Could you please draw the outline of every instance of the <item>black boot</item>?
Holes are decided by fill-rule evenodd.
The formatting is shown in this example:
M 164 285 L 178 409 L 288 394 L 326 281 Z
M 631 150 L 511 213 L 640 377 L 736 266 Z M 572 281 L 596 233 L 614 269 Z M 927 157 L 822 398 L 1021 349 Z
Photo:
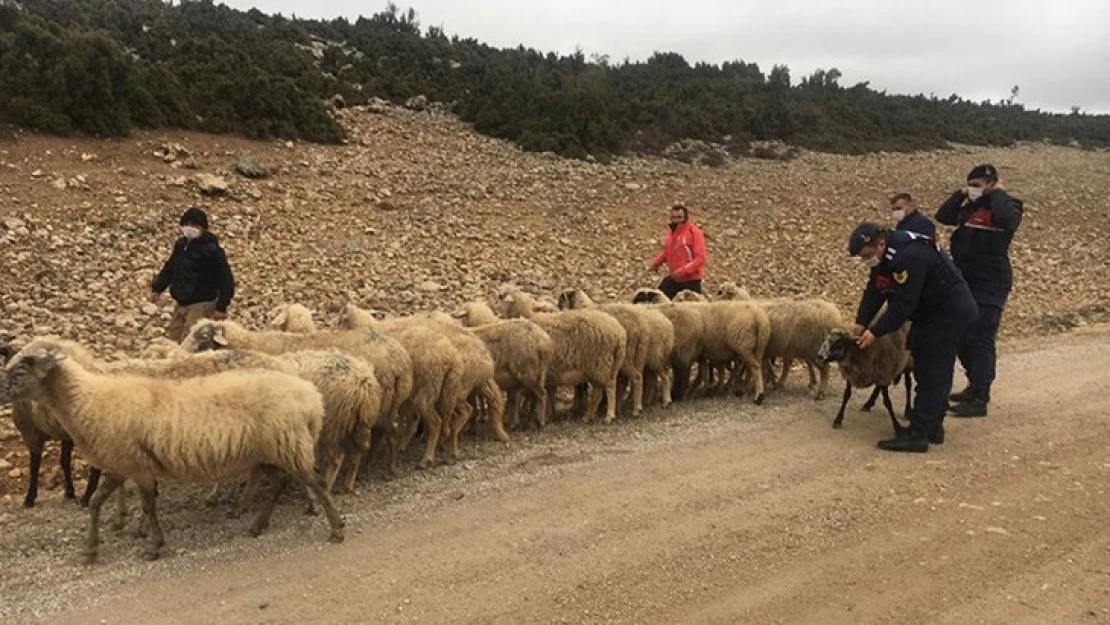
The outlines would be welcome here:
M 967 418 L 974 417 L 984 417 L 988 415 L 987 402 L 979 397 L 972 397 L 952 407 L 949 412 L 955 417 Z
M 962 403 L 974 395 L 973 389 L 969 386 L 967 386 L 961 391 L 953 393 L 949 396 L 949 400 L 955 404 Z
M 944 444 L 945 434 L 943 424 L 938 424 L 929 431 L 927 437 L 930 444 Z
M 913 452 L 922 453 L 928 451 L 929 441 L 924 430 L 915 425 L 911 425 L 901 430 L 894 438 L 878 441 L 877 446 L 880 449 L 899 452 Z

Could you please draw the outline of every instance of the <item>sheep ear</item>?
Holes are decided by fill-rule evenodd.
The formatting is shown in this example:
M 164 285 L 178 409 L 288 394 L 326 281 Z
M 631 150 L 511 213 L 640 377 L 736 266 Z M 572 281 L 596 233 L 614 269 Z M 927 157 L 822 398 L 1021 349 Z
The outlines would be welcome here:
M 214 331 L 212 339 L 215 344 L 225 348 L 229 343 L 222 329 Z
M 281 310 L 277 315 L 271 322 L 271 326 L 281 326 L 285 324 L 287 319 L 287 314 L 285 310 Z

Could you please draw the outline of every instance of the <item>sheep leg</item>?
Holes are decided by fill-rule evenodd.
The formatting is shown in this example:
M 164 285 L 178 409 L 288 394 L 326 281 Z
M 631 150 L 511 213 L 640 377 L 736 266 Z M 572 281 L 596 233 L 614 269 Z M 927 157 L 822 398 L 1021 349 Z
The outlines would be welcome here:
M 425 424 L 426 430 L 426 442 L 424 455 L 418 464 L 418 468 L 422 469 L 426 469 L 432 466 L 435 460 L 437 447 L 444 423 L 440 416 L 435 412 L 434 408 L 427 406 L 418 407 L 418 412 L 421 416 L 421 421 Z
M 123 484 L 122 478 L 109 473 L 104 478 L 103 483 L 97 490 L 90 501 L 86 543 L 85 547 L 82 553 L 85 564 L 95 563 L 98 556 L 99 542 L 99 519 L 101 509 L 106 499 Z
M 101 475 L 101 470 L 95 467 L 90 466 L 88 470 L 88 479 L 85 490 L 81 498 L 80 503 L 81 507 L 87 507 L 89 504 L 93 495 L 97 489 Z
M 336 445 L 329 445 L 325 454 L 327 458 L 327 462 L 325 470 L 325 485 L 329 493 L 333 491 L 334 484 L 337 478 L 345 456 L 345 452 Z
M 144 479 L 135 481 L 139 489 L 144 517 L 148 527 L 148 541 L 143 555 L 146 560 L 157 560 L 160 556 L 160 551 L 164 544 L 164 538 L 156 514 L 156 486 L 153 480 L 148 481 Z
M 450 420 L 446 433 L 447 443 L 447 447 L 445 455 L 445 461 L 449 464 L 455 464 L 458 459 L 459 436 L 470 420 L 473 412 L 471 406 L 467 403 L 463 401 L 456 409 Z M 491 416 L 491 423 L 494 421 Z
M 364 457 L 368 455 L 372 444 L 372 428 L 368 427 L 361 427 L 355 432 L 353 441 L 355 452 L 348 455 L 350 461 L 346 478 L 344 485 L 344 492 L 350 493 L 354 491 L 354 485 Z
M 310 470 L 301 472 L 300 478 L 319 502 L 325 513 L 330 529 L 329 542 L 340 543 L 344 540 L 343 528 L 345 524 L 335 505 L 334 501 L 328 491 L 324 486 L 322 478 Z M 270 512 L 272 512 L 273 502 L 271 502 Z
M 617 381 L 615 377 L 604 387 L 604 395 L 609 401 L 605 417 L 603 423 L 607 425 L 613 423 L 616 417 L 616 411 Z M 600 401 L 601 391 L 599 387 L 595 395 Z M 595 388 L 595 384 L 591 384 L 591 392 Z
M 863 406 L 860 407 L 861 411 L 870 411 L 874 406 L 881 394 L 881 387 L 875 386 L 870 396 Z
M 632 403 L 632 417 L 638 417 L 643 411 L 644 379 L 642 370 L 638 370 L 632 369 L 628 374 L 629 381 L 631 385 Z
M 843 422 L 846 407 L 850 399 L 852 389 L 851 384 L 846 383 L 841 405 L 833 422 L 833 428 L 838 429 L 842 428 L 842 420 Z
M 687 392 L 690 386 L 691 369 L 691 365 L 687 364 L 673 366 L 673 379 L 671 389 L 671 396 L 673 401 L 680 402 L 685 400 Z
M 827 393 L 829 373 L 830 367 L 827 365 L 815 365 L 820 374 L 820 379 L 814 398 L 816 400 L 820 400 L 824 398 Z M 811 361 L 806 364 L 813 370 L 814 365 Z
M 115 496 L 116 500 L 116 514 L 111 526 L 112 531 L 120 532 L 125 528 L 128 515 L 126 493 L 126 488 L 122 486 L 116 490 Z M 141 525 L 135 532 L 141 536 L 144 534 Z
M 501 442 L 509 442 L 511 438 L 504 425 L 506 407 L 500 389 L 494 380 L 488 379 L 479 391 L 487 406 L 489 423 L 497 440 Z M 468 410 L 463 418 L 469 421 L 470 415 Z M 457 444 L 457 434 L 455 438 Z
M 891 399 L 889 393 L 889 386 L 881 386 L 881 392 L 884 404 L 888 412 L 896 435 L 901 432 L 903 428 L 895 416 Z
M 28 488 L 24 502 L 24 507 L 29 508 L 34 507 L 37 497 L 39 476 L 44 444 L 41 438 L 29 444 L 29 475 Z
M 790 367 L 794 366 L 794 362 L 789 359 L 783 359 L 783 373 L 778 373 L 778 379 L 774 381 L 773 386 L 774 384 L 775 389 L 781 389 L 781 387 L 786 386 L 786 376 L 790 374 Z M 771 370 L 771 375 L 775 375 L 775 372 Z
M 220 499 L 221 487 L 221 483 L 217 482 L 212 487 L 204 499 L 204 505 L 207 507 L 213 507 L 217 505 Z
M 64 498 L 71 500 L 76 498 L 72 477 L 72 463 L 73 441 L 69 439 L 62 439 L 61 444 L 60 463 L 63 474 L 64 484 Z
M 743 363 L 751 373 L 754 381 L 754 403 L 760 406 L 763 402 L 765 392 L 763 374 L 761 364 L 752 354 L 745 353 L 741 355 Z M 739 378 L 739 370 L 736 377 Z
M 271 516 L 278 500 L 286 487 L 289 480 L 287 475 L 275 467 L 264 465 L 262 469 L 272 484 L 271 495 L 264 503 L 262 508 L 249 529 L 250 536 L 257 537 L 268 528 Z M 307 472 L 315 479 L 318 478 L 311 469 Z
M 815 365 L 813 361 L 809 360 L 804 361 L 807 368 L 809 375 L 810 380 L 808 389 L 812 390 L 818 385 L 818 381 L 815 369 Z

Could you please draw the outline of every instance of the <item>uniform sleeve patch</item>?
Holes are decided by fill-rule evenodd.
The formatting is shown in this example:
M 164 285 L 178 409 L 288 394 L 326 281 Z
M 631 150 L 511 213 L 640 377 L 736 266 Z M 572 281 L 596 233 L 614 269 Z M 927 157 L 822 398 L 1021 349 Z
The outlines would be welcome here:
M 892 275 L 896 283 L 900 284 L 905 284 L 908 279 L 909 275 L 908 269 L 898 272 L 893 272 Z

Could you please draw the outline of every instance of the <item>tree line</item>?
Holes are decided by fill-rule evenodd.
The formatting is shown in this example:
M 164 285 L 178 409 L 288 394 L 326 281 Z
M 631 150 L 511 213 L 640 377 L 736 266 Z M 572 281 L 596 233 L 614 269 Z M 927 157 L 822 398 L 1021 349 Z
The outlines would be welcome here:
M 754 140 L 779 140 L 802 147 L 833 152 L 904 151 L 942 147 L 949 141 L 982 145 L 1009 145 L 1016 141 L 1039 140 L 1095 146 L 1110 146 L 1110 116 L 1028 110 L 1011 97 L 997 102 L 973 102 L 954 95 L 945 98 L 886 94 L 864 83 L 842 86 L 838 69 L 819 70 L 795 80 L 786 66 L 776 65 L 767 73 L 754 63 L 691 64 L 678 53 L 660 52 L 645 60 L 611 63 L 606 57 L 546 53 L 523 47 L 500 49 L 432 27 L 423 30 L 413 10 L 404 11 L 391 3 L 370 18 L 311 20 L 232 9 L 208 0 L 180 0 L 173 5 L 159 0 L 0 0 L 0 119 L 56 134 L 125 135 L 135 127 L 192 129 L 262 138 L 292 138 L 328 143 L 341 142 L 345 133 L 328 112 L 326 102 L 338 93 L 347 104 L 365 103 L 373 96 L 400 103 L 418 94 L 446 104 L 479 132 L 517 142 L 523 149 L 598 159 L 629 152 L 657 153 L 680 138 L 714 141 L 741 152 Z

